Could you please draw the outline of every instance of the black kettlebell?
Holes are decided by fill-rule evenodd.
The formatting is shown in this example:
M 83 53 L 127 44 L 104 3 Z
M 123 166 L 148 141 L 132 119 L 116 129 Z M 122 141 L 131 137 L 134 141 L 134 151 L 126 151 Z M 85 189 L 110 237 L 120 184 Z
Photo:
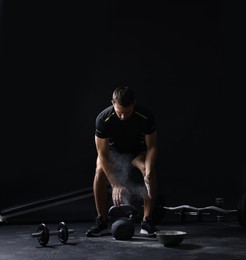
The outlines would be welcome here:
M 111 230 L 111 232 L 113 236 L 116 240 L 128 240 L 132 239 L 133 236 L 135 232 L 135 226 L 133 222 L 127 218 L 123 217 L 119 219 L 112 223 Z

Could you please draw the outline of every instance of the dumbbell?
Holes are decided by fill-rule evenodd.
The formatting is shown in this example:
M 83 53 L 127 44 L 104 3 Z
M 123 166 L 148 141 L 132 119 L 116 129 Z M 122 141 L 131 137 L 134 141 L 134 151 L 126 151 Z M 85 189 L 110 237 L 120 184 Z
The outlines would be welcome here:
M 68 229 L 68 228 L 65 222 L 60 222 L 56 231 L 49 231 L 49 230 L 46 224 L 42 223 L 38 226 L 37 231 L 38 232 L 32 233 L 32 237 L 37 238 L 38 238 L 38 242 L 39 242 L 41 246 L 45 246 L 48 244 L 50 236 L 58 235 L 58 239 L 59 239 L 61 243 L 66 244 L 67 241 L 69 237 L 69 234 L 74 232 L 74 230 L 72 229 Z

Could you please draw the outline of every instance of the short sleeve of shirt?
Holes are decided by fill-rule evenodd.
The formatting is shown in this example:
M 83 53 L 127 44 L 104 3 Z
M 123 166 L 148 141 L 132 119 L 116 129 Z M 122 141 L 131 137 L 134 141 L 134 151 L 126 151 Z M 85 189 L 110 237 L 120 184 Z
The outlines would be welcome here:
M 107 130 L 105 126 L 105 124 L 102 119 L 103 118 L 101 118 L 98 116 L 97 116 L 95 124 L 96 124 L 95 135 L 100 138 L 107 138 Z
M 146 119 L 147 117 L 145 128 L 145 134 L 149 135 L 150 134 L 151 134 L 156 131 L 156 124 L 155 119 L 152 113 L 153 112 L 147 111 L 146 114 Z
M 100 112 L 96 118 L 95 123 L 95 135 L 100 138 L 108 138 L 110 134 L 109 133 L 109 129 L 108 122 L 114 115 L 114 113 L 113 106 L 112 106 L 107 107 L 107 108 Z

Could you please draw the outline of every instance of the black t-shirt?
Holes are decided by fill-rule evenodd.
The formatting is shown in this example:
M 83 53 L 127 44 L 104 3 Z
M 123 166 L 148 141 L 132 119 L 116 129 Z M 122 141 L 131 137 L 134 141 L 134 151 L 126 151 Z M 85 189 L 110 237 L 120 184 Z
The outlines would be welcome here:
M 105 109 L 97 116 L 96 121 L 96 128 L 95 135 L 100 138 L 109 138 L 109 145 L 113 148 L 122 153 L 137 153 L 146 150 L 146 146 L 144 140 L 144 136 L 152 133 L 156 130 L 156 126 L 154 117 L 151 111 L 146 108 L 135 105 L 134 111 L 132 115 L 129 119 L 125 120 L 120 120 L 115 112 L 114 107 L 110 106 Z

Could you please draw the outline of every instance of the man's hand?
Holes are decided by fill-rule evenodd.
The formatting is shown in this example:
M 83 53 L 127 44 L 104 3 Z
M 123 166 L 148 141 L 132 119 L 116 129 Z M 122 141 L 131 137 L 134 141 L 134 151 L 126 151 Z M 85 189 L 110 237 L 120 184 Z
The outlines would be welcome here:
M 118 205 L 119 207 L 121 203 L 122 205 L 122 200 L 124 195 L 130 195 L 130 193 L 127 188 L 120 186 L 116 186 L 112 188 L 112 198 L 114 205 L 118 207 Z

